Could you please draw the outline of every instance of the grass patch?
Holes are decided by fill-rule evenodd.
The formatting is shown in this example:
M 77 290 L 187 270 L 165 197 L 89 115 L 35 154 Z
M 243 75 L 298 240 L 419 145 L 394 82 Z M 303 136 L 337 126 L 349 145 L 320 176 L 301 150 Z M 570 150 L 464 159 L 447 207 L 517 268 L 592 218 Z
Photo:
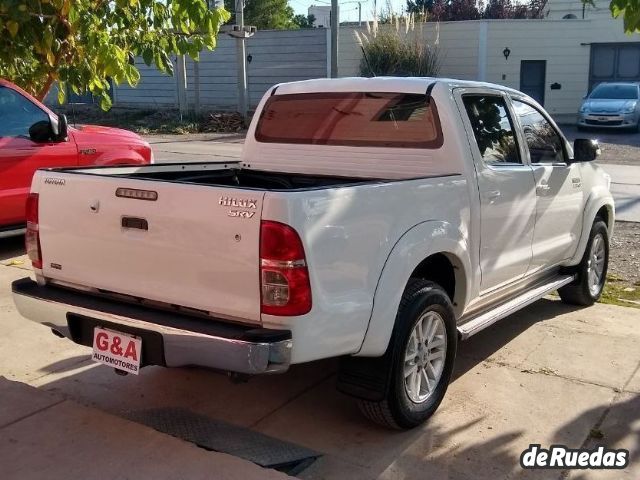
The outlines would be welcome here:
M 613 275 L 608 275 L 602 295 L 599 301 L 601 303 L 636 308 L 640 308 L 640 287 L 635 284 L 631 285 L 623 278 Z

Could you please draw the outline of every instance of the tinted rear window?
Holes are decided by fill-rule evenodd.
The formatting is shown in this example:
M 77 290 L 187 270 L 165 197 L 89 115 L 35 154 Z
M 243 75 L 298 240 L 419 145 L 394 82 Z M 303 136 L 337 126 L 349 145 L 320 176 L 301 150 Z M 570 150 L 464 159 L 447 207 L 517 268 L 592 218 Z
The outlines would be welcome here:
M 266 103 L 260 117 L 256 131 L 257 142 L 355 146 L 418 148 L 437 148 L 442 145 L 442 133 L 434 101 L 427 101 L 426 94 L 345 92 L 347 93 L 309 93 L 271 96 Z
M 590 96 L 593 99 L 638 99 L 638 87 L 635 85 L 601 85 L 596 87 Z

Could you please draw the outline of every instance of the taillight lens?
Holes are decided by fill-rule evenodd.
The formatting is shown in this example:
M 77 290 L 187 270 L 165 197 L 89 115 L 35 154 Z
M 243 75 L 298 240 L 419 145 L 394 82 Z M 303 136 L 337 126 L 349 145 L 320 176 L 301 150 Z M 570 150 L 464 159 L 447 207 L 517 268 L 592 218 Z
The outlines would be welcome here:
M 262 221 L 260 236 L 261 313 L 282 316 L 291 316 L 307 314 L 311 309 L 312 303 L 309 275 L 303 245 L 297 232 L 290 226 L 275 221 Z
M 42 269 L 42 258 L 39 234 L 39 195 L 36 193 L 30 193 L 27 199 L 26 208 L 26 218 L 27 222 L 25 238 L 25 245 L 28 256 L 32 262 L 33 268 Z

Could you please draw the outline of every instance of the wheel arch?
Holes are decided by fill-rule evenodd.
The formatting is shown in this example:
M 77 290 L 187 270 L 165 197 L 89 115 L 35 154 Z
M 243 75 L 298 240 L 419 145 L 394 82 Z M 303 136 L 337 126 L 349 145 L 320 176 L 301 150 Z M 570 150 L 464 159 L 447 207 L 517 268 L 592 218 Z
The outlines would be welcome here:
M 589 198 L 586 204 L 583 217 L 583 221 L 582 232 L 574 256 L 566 264 L 566 266 L 574 266 L 580 263 L 585 251 L 592 225 L 597 217 L 602 218 L 607 225 L 609 239 L 612 236 L 615 222 L 615 208 L 613 199 L 608 191 L 600 191 L 600 189 L 596 189 Z
M 362 345 L 356 356 L 382 356 L 386 350 L 390 340 L 401 298 L 405 288 L 411 278 L 419 278 L 433 281 L 441 285 L 450 296 L 457 319 L 468 302 L 471 281 L 471 266 L 467 238 L 460 238 L 458 226 L 447 222 L 437 221 L 428 221 L 415 226 L 402 236 L 390 253 L 380 275 L 374 298 L 372 312 Z
M 611 235 L 614 225 L 614 217 L 613 206 L 608 204 L 603 204 L 596 213 L 594 217 L 594 222 L 597 217 L 601 218 L 607 225 L 607 229 Z
M 442 287 L 446 292 L 455 308 L 465 301 L 467 284 L 465 276 L 465 269 L 462 261 L 452 252 L 445 251 L 431 254 L 419 263 L 411 273 L 409 278 L 413 278 L 433 281 Z

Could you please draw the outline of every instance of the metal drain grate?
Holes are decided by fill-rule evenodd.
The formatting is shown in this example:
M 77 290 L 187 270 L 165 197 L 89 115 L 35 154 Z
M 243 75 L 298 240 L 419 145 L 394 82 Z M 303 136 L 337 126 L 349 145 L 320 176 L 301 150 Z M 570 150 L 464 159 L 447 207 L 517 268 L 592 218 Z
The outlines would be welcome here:
M 291 475 L 296 475 L 310 465 L 320 454 L 309 449 L 256 432 L 249 429 L 236 426 L 179 408 L 160 408 L 133 412 L 127 415 L 130 420 L 143 424 L 161 432 L 177 437 L 209 450 L 230 454 L 255 463 L 263 467 L 276 469 Z

